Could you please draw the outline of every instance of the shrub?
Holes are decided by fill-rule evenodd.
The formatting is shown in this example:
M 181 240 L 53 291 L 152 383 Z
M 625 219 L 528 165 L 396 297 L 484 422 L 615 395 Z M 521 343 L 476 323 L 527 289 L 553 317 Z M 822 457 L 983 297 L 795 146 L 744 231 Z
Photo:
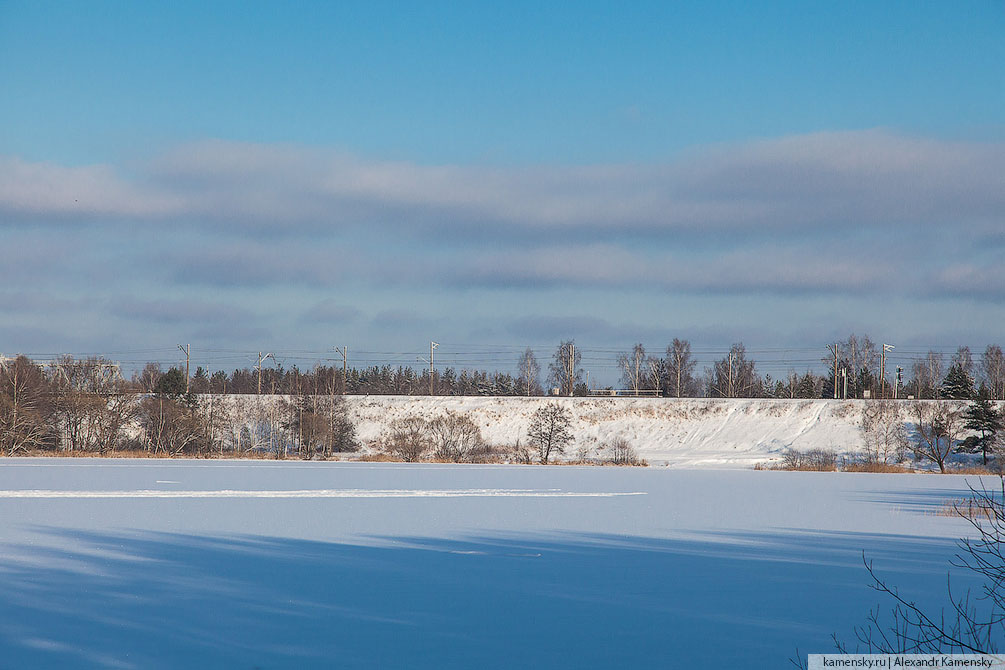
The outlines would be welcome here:
M 822 449 L 814 449 L 802 452 L 790 448 L 783 455 L 782 462 L 777 469 L 805 471 L 837 471 L 837 457 L 835 451 Z
M 641 461 L 638 456 L 637 452 L 625 438 L 614 438 L 609 447 L 611 455 L 610 462 L 616 465 L 640 465 Z
M 481 458 L 487 458 L 491 451 L 485 444 L 478 426 L 468 417 L 448 410 L 445 416 L 429 421 L 427 427 L 434 453 L 434 459 L 450 462 L 472 462 Z
M 389 434 L 385 439 L 382 446 L 386 453 L 399 460 L 406 462 L 418 462 L 432 450 L 432 443 L 428 428 L 428 422 L 420 417 L 406 417 L 392 422 Z

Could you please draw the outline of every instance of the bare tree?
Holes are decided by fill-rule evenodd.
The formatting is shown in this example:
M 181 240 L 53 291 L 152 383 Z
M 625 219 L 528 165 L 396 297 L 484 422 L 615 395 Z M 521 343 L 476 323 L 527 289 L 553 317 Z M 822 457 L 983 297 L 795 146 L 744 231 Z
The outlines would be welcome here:
M 618 364 L 622 374 L 621 379 L 625 388 L 632 391 L 637 395 L 642 390 L 648 388 L 647 379 L 647 358 L 644 346 L 639 343 L 633 346 L 632 352 L 622 353 L 618 358 Z
M 115 364 L 103 357 L 91 357 L 77 360 L 70 356 L 62 356 L 52 367 L 52 380 L 55 424 L 61 435 L 64 449 L 75 451 L 97 450 L 102 453 L 115 447 L 122 430 L 136 409 L 132 398 L 124 395 L 124 386 Z
M 540 366 L 532 349 L 528 346 L 521 356 L 518 363 L 520 388 L 524 391 L 527 396 L 536 395 L 540 393 L 539 375 L 540 375 Z
M 944 366 L 942 354 L 930 350 L 924 358 L 914 361 L 912 372 L 918 398 L 928 398 L 933 399 L 938 398 L 940 385 L 943 378 L 943 370 Z
M 758 378 L 755 371 L 755 362 L 746 360 L 745 353 L 745 346 L 741 343 L 735 343 L 727 356 L 715 363 L 711 373 L 711 395 L 718 397 L 725 397 L 729 398 L 753 396 L 757 389 L 758 383 Z
M 428 422 L 420 417 L 413 416 L 397 419 L 391 423 L 389 435 L 385 438 L 384 445 L 385 451 L 397 459 L 407 462 L 416 462 L 422 460 L 431 449 L 432 445 Z
M 559 389 L 559 395 L 570 396 L 574 395 L 577 384 L 582 383 L 582 372 L 580 366 L 582 356 L 580 351 L 573 340 L 562 341 L 555 352 L 552 362 L 549 366 L 549 382 Z
M 842 345 L 845 356 L 850 364 L 853 372 L 859 374 L 865 371 L 870 378 L 877 379 L 879 375 L 878 366 L 880 357 L 876 347 L 867 334 L 857 338 L 853 333 Z
M 41 368 L 24 356 L 19 356 L 12 361 L 0 361 L 0 452 L 12 457 L 18 452 L 42 447 L 51 441 L 47 423 L 49 411 L 46 389 L 47 383 Z
M 981 359 L 981 379 L 991 393 L 991 399 L 998 401 L 1005 400 L 1005 355 L 999 345 L 988 345 Z
M 484 450 L 484 442 L 479 428 L 470 418 L 448 410 L 446 415 L 437 418 L 430 422 L 429 427 L 434 454 L 437 459 L 455 462 L 466 462 L 471 460 L 480 452 Z
M 646 363 L 645 372 L 647 388 L 654 389 L 658 391 L 660 395 L 665 395 L 666 391 L 667 375 L 667 369 L 666 360 L 657 356 L 648 356 Z
M 196 446 L 204 431 L 197 416 L 191 407 L 164 394 L 143 398 L 140 404 L 138 417 L 140 425 L 143 429 L 148 450 L 154 453 L 162 453 L 174 456 L 189 450 Z
M 609 448 L 611 453 L 611 463 L 618 465 L 637 465 L 641 462 L 636 451 L 626 439 L 619 437 L 612 441 Z
M 556 401 L 545 405 L 534 412 L 528 432 L 528 437 L 536 449 L 541 463 L 547 464 L 553 454 L 562 454 L 574 440 L 571 430 L 572 417 L 570 412 Z
M 208 393 L 200 398 L 197 409 L 204 434 L 202 441 L 207 451 L 217 451 L 219 456 L 223 456 L 224 446 L 230 442 L 230 438 L 236 434 L 239 442 L 241 425 L 237 424 L 237 418 L 233 407 L 227 402 L 226 398 L 214 393 Z
M 948 456 L 953 452 L 963 427 L 963 412 L 953 403 L 948 401 L 912 402 L 912 416 L 914 420 L 917 439 L 912 449 L 917 457 L 929 459 L 937 464 L 941 472 L 945 473 Z
M 950 365 L 959 367 L 969 377 L 973 378 L 974 369 L 972 353 L 968 346 L 960 346 L 952 356 Z
M 866 457 L 869 462 L 876 463 L 898 462 L 902 460 L 908 446 L 907 432 L 901 407 L 896 401 L 882 400 L 871 403 L 865 403 L 862 408 L 861 428 L 866 450 Z
M 666 351 L 666 388 L 668 395 L 679 398 L 691 396 L 695 394 L 697 384 L 693 374 L 696 363 L 692 358 L 690 341 L 675 338 Z
M 152 393 L 163 373 L 159 364 L 154 362 L 148 362 L 144 367 L 140 373 L 134 375 L 132 379 L 134 385 L 140 390 L 147 393 Z

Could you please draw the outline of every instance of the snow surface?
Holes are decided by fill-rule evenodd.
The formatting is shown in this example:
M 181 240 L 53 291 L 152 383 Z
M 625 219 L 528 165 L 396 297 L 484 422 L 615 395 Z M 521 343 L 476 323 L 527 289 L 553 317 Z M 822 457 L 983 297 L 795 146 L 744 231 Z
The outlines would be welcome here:
M 965 495 L 968 478 L 958 476 L 623 468 L 303 462 L 0 458 L 0 668 L 306 668 L 437 668 L 786 667 L 797 646 L 803 654 L 832 651 L 831 632 L 846 640 L 881 598 L 868 588 L 861 552 L 908 597 L 929 605 L 945 603 L 946 570 L 967 522 L 933 514 L 946 500 Z M 967 574 L 954 574 L 954 586 L 967 586 Z
M 348 407 L 363 443 L 377 442 L 393 420 L 407 416 L 434 418 L 449 410 L 468 415 L 480 428 L 485 439 L 494 445 L 512 445 L 519 439 L 525 442 L 532 413 L 545 402 L 559 402 L 572 412 L 575 445 L 564 458 L 575 459 L 577 448 L 600 454 L 617 437 L 625 438 L 649 464 L 693 468 L 751 468 L 754 464 L 776 460 L 787 449 L 805 450 L 822 448 L 852 455 L 863 448 L 860 427 L 863 401 L 728 399 L 597 398 L 347 396 Z

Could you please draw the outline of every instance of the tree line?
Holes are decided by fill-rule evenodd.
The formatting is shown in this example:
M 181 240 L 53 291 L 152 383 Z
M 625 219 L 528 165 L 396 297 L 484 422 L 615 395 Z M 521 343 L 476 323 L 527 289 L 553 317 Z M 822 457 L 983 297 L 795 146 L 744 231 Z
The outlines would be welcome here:
M 149 391 L 119 376 L 114 364 L 100 357 L 76 360 L 67 357 L 46 368 L 21 355 L 0 365 L 0 448 L 5 455 L 41 451 L 108 453 L 114 451 L 135 451 L 153 455 L 241 455 L 264 453 L 286 456 L 292 454 L 305 458 L 324 457 L 359 449 L 354 429 L 345 412 L 345 400 L 337 390 L 332 373 L 301 379 L 282 397 L 254 403 L 241 403 L 223 394 L 198 393 L 176 367 L 156 377 Z
M 8 456 L 41 452 L 105 454 L 131 452 L 167 456 L 230 456 L 267 455 L 278 458 L 324 459 L 361 449 L 337 375 L 330 369 L 318 369 L 309 374 L 293 375 L 289 393 L 245 399 L 220 393 L 200 393 L 176 367 L 156 377 L 149 391 L 136 392 L 136 380 L 127 382 L 115 373 L 115 366 L 104 359 L 62 360 L 60 365 L 46 368 L 21 355 L 0 366 L 0 454 Z M 527 434 L 510 445 L 488 445 L 476 424 L 468 417 L 450 411 L 438 418 L 407 417 L 393 421 L 373 446 L 376 453 L 398 461 L 491 462 L 505 461 L 548 463 L 573 445 L 572 418 L 569 410 L 554 402 L 539 408 L 532 416 Z M 641 465 L 634 449 L 623 440 L 614 440 L 608 462 L 621 465 Z
M 700 370 L 689 341 L 675 338 L 663 351 L 651 353 L 640 343 L 617 356 L 620 390 L 632 394 L 667 397 L 784 398 L 971 398 L 984 386 L 992 400 L 1005 400 L 1005 355 L 999 345 L 989 345 L 977 359 L 966 346 L 959 347 L 949 360 L 934 350 L 912 360 L 911 370 L 884 365 L 881 349 L 869 337 L 852 335 L 827 347 L 828 355 L 820 359 L 824 373 L 791 369 L 782 379 L 760 374 L 742 342 L 734 343 L 726 354 Z M 580 349 L 572 339 L 560 342 L 544 370 L 532 348 L 528 348 L 514 361 L 515 373 L 450 367 L 434 370 L 387 364 L 362 367 L 317 365 L 307 371 L 277 363 L 210 373 L 199 365 L 191 375 L 178 365 L 165 370 L 154 361 L 123 380 L 115 363 L 107 358 L 62 356 L 40 367 L 37 375 L 56 389 L 89 384 L 96 389 L 113 386 L 117 393 L 183 392 L 198 394 L 269 394 L 292 395 L 323 392 L 335 395 L 469 395 L 524 396 L 552 395 L 583 396 L 615 389 L 589 387 Z M 0 371 L 8 368 L 14 359 L 0 357 Z
M 151 364 L 128 381 L 122 378 L 113 362 L 97 357 L 78 360 L 66 357 L 46 367 L 20 355 L 0 364 L 0 448 L 7 456 L 39 450 L 103 453 L 134 450 L 156 455 L 236 455 L 264 453 L 282 457 L 325 458 L 360 449 L 344 398 L 348 380 L 386 380 L 412 383 L 420 377 L 408 368 L 376 369 L 374 376 L 319 366 L 309 372 L 274 370 L 265 395 L 252 402 L 238 402 L 236 396 L 201 386 L 199 373 L 189 380 L 179 367 L 162 372 Z M 904 405 L 883 399 L 862 406 L 867 452 L 883 462 L 899 462 L 907 449 L 944 469 L 947 458 L 957 450 L 983 454 L 984 460 L 1000 446 L 1001 414 L 994 404 L 1002 392 L 993 355 L 985 355 L 975 384 L 973 360 L 966 348 L 959 348 L 945 374 L 907 385 L 942 401 Z M 772 385 L 769 378 L 759 378 L 741 343 L 698 378 L 688 342 L 676 339 L 659 358 L 647 356 L 641 344 L 621 357 L 625 378 L 637 390 L 650 387 L 667 396 L 686 397 L 702 390 L 712 397 L 828 397 L 827 380 L 809 372 Z M 535 415 L 535 427 L 505 455 L 489 448 L 469 418 L 451 415 L 437 420 L 409 419 L 396 422 L 379 442 L 378 449 L 400 460 L 434 459 L 452 461 L 503 459 L 548 462 L 553 453 L 564 453 L 569 421 L 559 404 L 548 403 L 549 415 Z M 561 394 L 584 395 L 580 355 L 572 340 L 557 347 L 546 379 Z M 852 384 L 859 392 L 875 388 L 868 338 L 852 338 L 836 348 L 839 369 L 860 369 Z M 522 395 L 541 395 L 540 368 L 529 349 L 521 356 L 519 377 L 509 379 Z M 611 445 L 614 461 L 629 459 L 630 445 Z M 490 383 L 491 375 L 460 374 L 456 378 Z M 244 379 L 250 373 L 238 370 L 220 383 Z M 914 436 L 908 445 L 906 424 L 914 425 Z M 931 360 L 924 360 L 920 371 L 931 373 Z

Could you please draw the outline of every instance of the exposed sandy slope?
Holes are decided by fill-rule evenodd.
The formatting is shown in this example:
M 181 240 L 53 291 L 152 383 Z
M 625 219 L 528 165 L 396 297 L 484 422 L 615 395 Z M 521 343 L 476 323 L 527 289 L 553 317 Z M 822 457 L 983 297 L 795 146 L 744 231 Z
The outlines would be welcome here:
M 525 439 L 531 415 L 544 402 L 558 401 L 572 411 L 576 445 L 566 457 L 574 457 L 577 449 L 601 450 L 616 437 L 625 437 L 650 464 L 697 468 L 746 468 L 778 457 L 786 449 L 826 448 L 850 454 L 863 448 L 859 426 L 863 401 L 715 399 L 543 398 L 355 396 L 347 399 L 361 440 L 365 443 L 377 441 L 393 419 L 413 415 L 431 418 L 450 410 L 466 414 L 480 426 L 484 437 L 493 444 L 504 445 Z

